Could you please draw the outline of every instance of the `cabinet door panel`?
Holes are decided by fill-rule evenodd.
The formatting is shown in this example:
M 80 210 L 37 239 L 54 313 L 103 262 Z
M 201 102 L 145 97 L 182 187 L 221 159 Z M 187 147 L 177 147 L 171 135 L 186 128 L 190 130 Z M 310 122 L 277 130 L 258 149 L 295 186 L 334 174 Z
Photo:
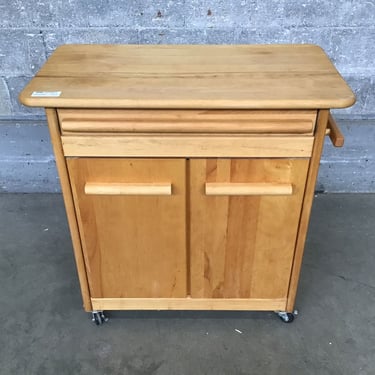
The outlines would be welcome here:
M 304 190 L 309 160 L 305 159 L 197 159 L 190 161 L 190 212 L 191 216 L 190 231 L 191 295 L 197 298 L 286 298 Z
M 91 297 L 97 298 L 146 297 L 186 297 L 186 173 L 185 169 L 186 161 L 182 159 L 128 159 L 75 158 L 67 160 L 88 276 L 91 293 Z

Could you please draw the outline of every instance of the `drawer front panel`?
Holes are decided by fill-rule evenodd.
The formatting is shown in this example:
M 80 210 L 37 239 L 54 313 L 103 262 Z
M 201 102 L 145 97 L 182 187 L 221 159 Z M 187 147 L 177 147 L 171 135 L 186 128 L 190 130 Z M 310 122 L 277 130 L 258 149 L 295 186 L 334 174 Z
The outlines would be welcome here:
M 304 191 L 309 159 L 190 159 L 190 214 L 191 296 L 197 298 L 286 298 L 287 294 Z
M 313 135 L 316 119 L 316 110 L 298 110 L 290 111 L 270 110 L 266 111 L 254 110 L 131 110 L 59 109 L 58 113 L 62 134 L 81 133 L 160 133 L 229 133 L 252 134 L 296 134 Z
M 91 294 L 92 298 L 175 298 L 186 297 L 186 192 L 185 159 L 165 159 L 161 160 L 145 159 L 132 159 L 68 158 L 67 162 L 82 243 Z

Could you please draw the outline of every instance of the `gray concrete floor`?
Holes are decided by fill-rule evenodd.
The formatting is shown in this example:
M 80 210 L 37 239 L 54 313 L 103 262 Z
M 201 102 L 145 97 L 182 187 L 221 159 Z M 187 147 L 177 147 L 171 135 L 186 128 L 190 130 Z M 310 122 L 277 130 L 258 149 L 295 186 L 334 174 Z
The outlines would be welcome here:
M 0 271 L 1 293 L 0 352 L 0 374 L 70 374 L 267 374 L 375 374 L 375 195 L 318 195 L 315 200 L 297 301 L 300 314 L 292 324 L 283 324 L 273 313 L 247 312 L 112 312 L 110 322 L 99 327 L 92 324 L 87 313 L 83 312 L 68 230 L 61 196 L 56 194 L 1 194 L 0 199 Z

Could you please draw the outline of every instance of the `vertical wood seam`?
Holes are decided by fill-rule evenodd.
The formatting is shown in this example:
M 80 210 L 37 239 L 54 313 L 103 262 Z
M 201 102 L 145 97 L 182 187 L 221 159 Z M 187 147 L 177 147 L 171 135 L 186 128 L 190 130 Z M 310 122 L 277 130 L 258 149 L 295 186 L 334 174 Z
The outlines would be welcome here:
M 190 166 L 190 159 L 185 157 L 185 217 L 185 225 L 186 247 L 186 293 L 189 298 L 191 295 L 191 258 L 190 229 L 191 225 L 190 220 Z

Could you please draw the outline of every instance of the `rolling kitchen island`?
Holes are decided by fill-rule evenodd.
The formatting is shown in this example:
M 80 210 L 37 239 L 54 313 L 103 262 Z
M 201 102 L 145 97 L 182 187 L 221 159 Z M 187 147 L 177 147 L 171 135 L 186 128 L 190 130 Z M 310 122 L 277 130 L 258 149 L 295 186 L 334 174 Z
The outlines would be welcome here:
M 292 321 L 297 287 L 324 137 L 328 134 L 336 146 L 343 145 L 343 138 L 328 110 L 351 106 L 355 100 L 353 93 L 320 47 L 312 45 L 241 45 L 237 46 L 181 45 L 65 45 L 57 49 L 20 95 L 20 101 L 27 106 L 45 107 L 68 219 L 85 310 L 91 312 L 95 323 L 100 324 L 106 319 L 102 310 L 182 310 L 273 310 L 286 322 Z

